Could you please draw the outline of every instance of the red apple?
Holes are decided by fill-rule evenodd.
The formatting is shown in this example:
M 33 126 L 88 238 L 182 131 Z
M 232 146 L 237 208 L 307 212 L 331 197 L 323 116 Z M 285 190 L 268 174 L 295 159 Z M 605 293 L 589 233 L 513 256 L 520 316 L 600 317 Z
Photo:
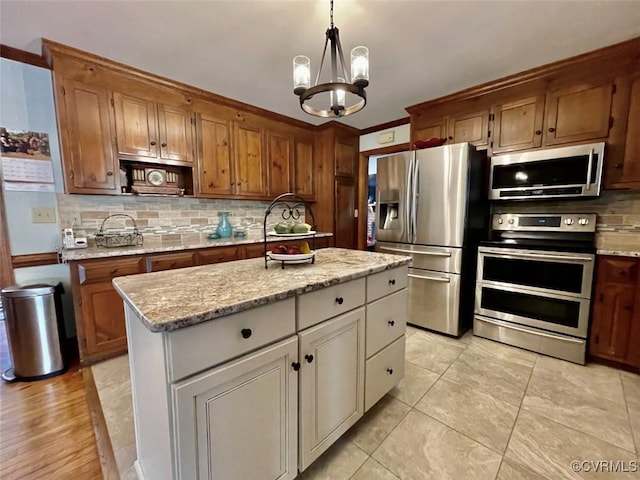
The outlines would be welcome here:
M 297 246 L 291 246 L 287 248 L 287 253 L 291 255 L 297 254 L 301 254 L 300 248 Z

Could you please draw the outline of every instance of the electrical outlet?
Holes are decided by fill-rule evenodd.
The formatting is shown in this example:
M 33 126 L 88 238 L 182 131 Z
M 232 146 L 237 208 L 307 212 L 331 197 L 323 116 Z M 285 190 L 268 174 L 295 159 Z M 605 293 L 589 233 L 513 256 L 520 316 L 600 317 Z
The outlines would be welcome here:
M 31 209 L 32 215 L 32 223 L 56 223 L 56 216 L 55 207 L 34 207 Z

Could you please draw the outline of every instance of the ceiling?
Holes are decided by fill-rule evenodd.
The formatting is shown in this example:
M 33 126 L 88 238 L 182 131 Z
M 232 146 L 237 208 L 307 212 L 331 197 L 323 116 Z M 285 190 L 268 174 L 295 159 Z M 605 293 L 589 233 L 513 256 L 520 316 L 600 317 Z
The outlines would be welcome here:
M 21 1 L 1 0 L 0 5 L 0 43 L 40 54 L 42 37 L 62 43 L 235 99 L 314 124 L 326 121 L 304 113 L 292 91 L 292 57 L 302 53 L 311 58 L 312 80 L 316 75 L 329 22 L 329 0 L 323 0 L 113 1 Z M 554 61 L 640 36 L 640 1 L 467 1 L 335 0 L 334 21 L 339 28 L 347 62 L 352 46 L 365 45 L 370 49 L 370 85 L 367 89 L 368 103 L 363 111 L 339 120 L 360 129 L 406 117 L 405 107 Z

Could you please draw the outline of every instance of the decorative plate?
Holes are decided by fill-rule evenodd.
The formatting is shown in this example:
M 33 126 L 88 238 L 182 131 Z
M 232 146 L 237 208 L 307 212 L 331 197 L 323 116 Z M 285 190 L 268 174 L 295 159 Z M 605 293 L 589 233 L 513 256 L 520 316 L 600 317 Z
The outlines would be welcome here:
M 313 251 L 308 254 L 281 254 L 273 253 L 270 251 L 266 253 L 270 256 L 268 257 L 274 260 L 283 261 L 287 263 L 304 263 L 313 258 L 315 254 Z
M 268 237 L 269 236 L 290 237 L 296 237 L 312 235 L 316 233 L 317 232 L 312 230 L 305 233 L 291 233 L 281 234 L 277 233 L 274 231 L 267 232 Z

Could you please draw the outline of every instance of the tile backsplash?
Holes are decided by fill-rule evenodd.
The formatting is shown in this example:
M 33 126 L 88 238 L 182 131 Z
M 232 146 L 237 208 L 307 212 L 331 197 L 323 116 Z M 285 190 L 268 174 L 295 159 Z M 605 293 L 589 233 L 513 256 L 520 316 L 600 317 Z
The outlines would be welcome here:
M 180 241 L 182 236 L 214 232 L 219 222 L 219 212 L 228 212 L 229 223 L 235 228 L 242 226 L 246 228 L 249 237 L 262 235 L 264 214 L 270 202 L 264 201 L 180 198 L 176 197 L 77 195 L 58 194 L 57 198 L 61 228 L 73 226 L 77 229 L 84 229 L 89 237 L 93 237 L 107 216 L 115 214 L 125 214 L 131 216 L 140 230 L 145 235 L 159 235 L 164 240 Z M 133 222 L 125 217 L 114 217 L 105 224 L 105 230 L 133 229 Z M 268 228 L 282 219 L 279 212 L 274 211 L 268 218 Z M 304 221 L 304 209 L 299 220 Z
M 493 204 L 491 213 L 536 212 L 597 213 L 596 235 L 596 246 L 601 249 L 614 249 L 621 248 L 640 252 L 640 191 L 603 191 L 599 198 L 591 200 L 575 200 L 513 203 L 508 205 Z

